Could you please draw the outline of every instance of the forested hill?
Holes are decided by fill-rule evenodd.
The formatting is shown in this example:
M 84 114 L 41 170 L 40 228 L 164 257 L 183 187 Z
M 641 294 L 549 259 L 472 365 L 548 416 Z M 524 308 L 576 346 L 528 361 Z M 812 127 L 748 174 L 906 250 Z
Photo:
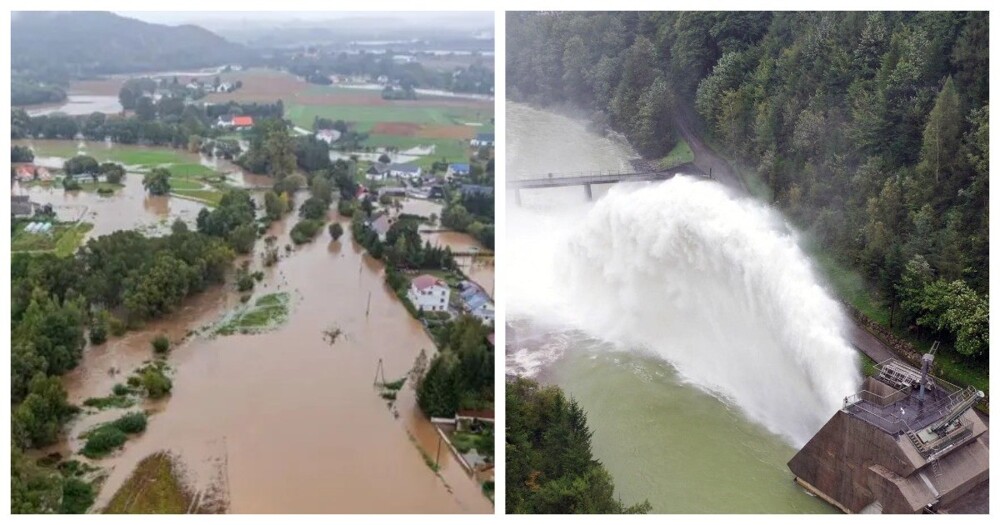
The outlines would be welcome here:
M 243 61 L 248 53 L 242 46 L 229 42 L 207 30 L 193 25 L 171 26 L 152 24 L 106 12 L 15 12 L 12 18 L 11 54 L 13 71 L 34 72 L 49 71 L 52 76 L 61 71 L 70 78 L 93 75 L 214 66 Z
M 624 133 L 640 153 L 649 158 L 663 157 L 676 143 L 675 117 L 697 114 L 700 127 L 725 154 L 767 184 L 771 198 L 826 251 L 863 274 L 887 313 L 893 311 L 897 327 L 916 325 L 924 337 L 942 338 L 970 360 L 985 363 L 988 346 L 988 13 L 691 13 L 607 13 L 507 14 L 507 93 L 514 99 L 540 104 L 569 103 L 591 111 L 596 122 Z

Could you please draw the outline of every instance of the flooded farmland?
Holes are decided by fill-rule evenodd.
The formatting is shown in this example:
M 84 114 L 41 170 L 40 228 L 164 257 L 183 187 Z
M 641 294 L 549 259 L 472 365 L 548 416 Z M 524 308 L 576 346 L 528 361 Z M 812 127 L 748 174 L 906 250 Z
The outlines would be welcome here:
M 241 302 L 231 286 L 213 288 L 187 301 L 179 311 L 102 345 L 86 347 L 81 364 L 62 379 L 72 403 L 109 394 L 113 386 L 154 356 L 149 341 L 162 332 L 174 343 L 168 361 L 174 386 L 170 398 L 140 405 L 151 413 L 148 429 L 112 456 L 90 462 L 106 470 L 107 476 L 92 510 L 102 509 L 143 458 L 163 450 L 178 456 L 187 484 L 203 498 L 214 499 L 230 513 L 419 512 L 423 513 L 492 512 L 492 505 L 445 447 L 436 473 L 423 457 L 436 458 L 438 433 L 417 408 L 412 381 L 407 381 L 394 404 L 382 399 L 373 384 L 380 361 L 388 381 L 406 376 L 422 351 L 434 355 L 434 343 L 383 282 L 383 267 L 346 236 L 336 243 L 323 233 L 314 242 L 286 252 L 274 268 L 260 267 L 261 241 L 250 265 L 266 274 L 254 296 L 286 291 L 292 299 L 288 321 L 269 332 L 253 335 L 214 335 L 214 327 Z M 66 192 L 60 187 L 13 185 L 13 191 L 41 203 L 51 203 L 63 220 L 79 218 L 95 224 L 91 237 L 134 227 L 155 235 L 177 218 L 192 223 L 203 205 L 175 197 L 150 197 L 143 191 L 140 174 L 129 173 L 122 188 L 109 198 L 86 192 Z M 69 424 L 65 441 L 48 450 L 69 453 L 80 448 L 79 433 L 121 415 L 122 410 L 86 411 Z M 298 216 L 295 210 L 268 230 L 280 248 L 291 244 L 289 233 Z M 342 333 L 333 344 L 324 339 L 324 331 L 336 329 Z M 39 164 L 61 165 L 61 158 L 38 158 Z

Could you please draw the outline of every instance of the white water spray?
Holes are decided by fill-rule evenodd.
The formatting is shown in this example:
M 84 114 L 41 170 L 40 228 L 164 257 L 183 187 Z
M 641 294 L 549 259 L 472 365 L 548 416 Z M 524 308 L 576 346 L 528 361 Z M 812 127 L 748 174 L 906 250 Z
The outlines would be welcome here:
M 511 253 L 534 253 L 535 257 L 512 257 L 515 282 L 508 302 L 513 317 L 524 316 L 586 331 L 590 336 L 624 347 L 652 352 L 673 364 L 684 379 L 740 408 L 748 417 L 799 446 L 810 438 L 860 383 L 855 353 L 841 334 L 846 321 L 838 304 L 822 289 L 790 230 L 778 214 L 749 199 L 735 198 L 715 182 L 680 176 L 666 182 L 635 187 L 615 187 L 594 205 L 559 211 L 511 213 Z

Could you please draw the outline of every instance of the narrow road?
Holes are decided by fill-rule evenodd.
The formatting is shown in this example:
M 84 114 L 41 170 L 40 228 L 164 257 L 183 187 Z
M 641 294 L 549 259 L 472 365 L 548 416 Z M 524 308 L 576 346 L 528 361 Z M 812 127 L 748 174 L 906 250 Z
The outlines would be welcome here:
M 744 194 L 750 194 L 747 185 L 727 160 L 713 151 L 694 131 L 695 116 L 690 108 L 679 109 L 675 116 L 674 123 L 683 138 L 688 144 L 694 155 L 693 164 L 707 175 L 711 173 L 712 177 L 727 186 Z

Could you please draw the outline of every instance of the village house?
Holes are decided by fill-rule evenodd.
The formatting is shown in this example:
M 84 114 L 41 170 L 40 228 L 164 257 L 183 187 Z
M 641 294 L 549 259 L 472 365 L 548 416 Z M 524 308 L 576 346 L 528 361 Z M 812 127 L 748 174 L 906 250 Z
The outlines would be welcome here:
M 448 307 L 450 296 L 450 290 L 447 284 L 443 280 L 428 274 L 423 274 L 413 279 L 407 292 L 408 298 L 417 310 L 427 312 L 437 312 L 446 311 Z
M 422 173 L 421 167 L 411 163 L 407 163 L 405 164 L 393 164 L 389 165 L 388 170 L 391 176 L 407 179 L 415 179 L 420 177 Z
M 449 165 L 446 174 L 446 178 L 449 180 L 456 176 L 465 176 L 469 175 L 470 171 L 470 165 L 467 163 L 454 163 Z
M 224 115 L 220 115 L 215 126 L 218 128 L 229 128 L 239 130 L 252 128 L 253 124 L 253 118 L 249 116 L 240 116 L 229 114 Z
M 29 182 L 35 179 L 35 169 L 33 165 L 18 165 L 15 170 L 15 177 L 18 181 L 23 182 Z
M 221 82 L 215 90 L 216 92 L 221 93 L 230 93 L 233 89 L 233 85 L 227 82 Z
M 340 132 L 336 130 L 330 129 L 323 129 L 319 130 L 315 133 L 315 137 L 319 140 L 326 142 L 327 144 L 331 144 L 336 141 L 340 138 Z
M 377 189 L 377 195 L 380 197 L 384 195 L 392 197 L 406 197 L 406 188 L 399 186 L 389 186 Z
M 34 207 L 30 200 L 29 196 L 25 195 L 11 195 L 11 212 L 16 217 L 28 217 L 32 215 L 34 211 Z
M 381 242 L 385 241 L 387 233 L 392 224 L 392 220 L 388 214 L 381 214 L 370 221 L 369 225 L 373 231 L 377 234 L 378 238 Z
M 388 175 L 389 170 L 387 165 L 380 163 L 374 163 L 366 170 L 365 175 L 368 180 L 376 181 L 380 181 L 385 179 Z
M 465 311 L 478 319 L 485 324 L 492 324 L 495 319 L 495 308 L 493 303 L 489 296 L 476 284 L 470 281 L 464 281 L 459 285 L 461 302 Z
M 493 146 L 495 141 L 495 135 L 492 133 L 478 133 L 476 137 L 471 140 L 470 144 L 475 147 L 484 146 Z

